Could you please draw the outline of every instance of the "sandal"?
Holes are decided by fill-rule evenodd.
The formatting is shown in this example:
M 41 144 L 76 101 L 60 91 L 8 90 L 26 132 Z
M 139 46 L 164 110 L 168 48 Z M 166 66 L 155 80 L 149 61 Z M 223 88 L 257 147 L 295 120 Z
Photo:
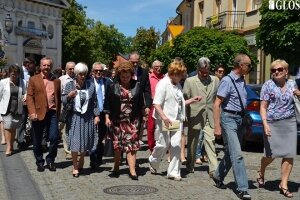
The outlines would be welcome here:
M 263 188 L 264 186 L 264 176 L 262 176 L 261 171 L 257 171 L 257 177 L 256 182 L 257 180 L 258 186 L 259 188 Z
M 78 178 L 79 176 L 79 171 L 74 169 L 73 170 L 72 175 L 74 176 L 72 177 Z
M 293 196 L 293 195 L 288 189 L 280 187 L 282 186 L 280 184 L 279 186 L 280 194 L 282 194 L 286 197 L 288 198 L 292 198 Z

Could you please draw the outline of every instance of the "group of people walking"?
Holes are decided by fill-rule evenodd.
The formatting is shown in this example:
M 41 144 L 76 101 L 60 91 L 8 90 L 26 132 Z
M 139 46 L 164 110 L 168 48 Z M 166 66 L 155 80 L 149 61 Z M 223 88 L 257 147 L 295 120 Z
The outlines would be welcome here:
M 140 56 L 136 51 L 129 55 L 129 61 L 121 63 L 114 71 L 116 76 L 113 80 L 103 75 L 104 67 L 100 62 L 95 62 L 92 67 L 90 75 L 88 67 L 85 63 L 67 62 L 66 67 L 66 75 L 59 77 L 52 75 L 53 63 L 51 57 L 43 57 L 40 62 L 40 73 L 30 77 L 28 63 L 24 61 L 22 68 L 12 64 L 8 69 L 9 77 L 0 81 L 0 105 L 1 120 L 5 128 L 6 155 L 11 156 L 13 152 L 13 144 L 17 129 L 26 124 L 28 116 L 32 126 L 31 130 L 34 154 L 38 171 L 43 172 L 46 166 L 50 171 L 56 171 L 55 160 L 57 153 L 59 130 L 61 130 L 66 156 L 72 159 L 73 164 L 72 177 L 79 177 L 84 165 L 85 156 L 89 151 L 90 159 L 90 166 L 94 169 L 101 165 L 104 152 L 103 140 L 108 132 L 112 133 L 114 153 L 114 166 L 110 176 L 116 177 L 120 176 L 119 167 L 124 152 L 129 169 L 129 177 L 133 180 L 138 180 L 138 174 L 136 170 L 136 161 L 137 153 L 140 148 L 140 137 L 143 131 L 144 123 L 147 123 L 147 140 L 150 153 L 148 160 L 151 174 L 156 174 L 164 156 L 169 152 L 170 162 L 167 171 L 167 178 L 177 181 L 181 180 L 181 163 L 185 162 L 187 173 L 194 173 L 197 149 L 201 147 L 199 140 L 203 142 L 208 161 L 209 169 L 208 173 L 219 189 L 227 189 L 223 182 L 229 170 L 233 168 L 234 179 L 237 185 L 237 196 L 242 199 L 251 199 L 244 158 L 242 154 L 240 143 L 244 130 L 242 123 L 245 112 L 247 97 L 244 78 L 251 70 L 251 60 L 246 54 L 238 54 L 233 61 L 233 69 L 228 75 L 223 77 L 225 67 L 221 66 L 215 69 L 216 75 L 210 75 L 210 60 L 204 56 L 199 59 L 195 75 L 186 79 L 187 69 L 182 59 L 176 58 L 168 65 L 166 74 L 160 73 L 164 63 L 157 60 L 152 63 L 151 73 L 140 66 Z M 295 109 L 293 96 L 300 96 L 300 92 L 295 82 L 287 79 L 288 71 L 288 64 L 282 60 L 275 60 L 271 66 L 271 78 L 262 86 L 260 112 L 264 127 L 264 156 L 261 161 L 261 166 L 258 170 L 257 181 L 259 187 L 264 187 L 265 171 L 268 165 L 277 157 L 283 157 L 281 169 L 282 173 L 279 189 L 284 196 L 291 198 L 293 194 L 288 190 L 288 181 L 293 165 L 293 159 L 296 155 L 297 143 Z M 215 144 L 215 137 L 222 137 L 224 142 L 224 156 L 218 164 Z M 187 143 L 187 157 L 185 161 L 184 150 L 185 142 L 181 143 L 184 133 L 184 123 L 188 126 Z M 68 108 L 68 118 L 59 126 L 61 107 Z M 42 145 L 45 133 L 49 142 L 48 153 L 44 159 Z

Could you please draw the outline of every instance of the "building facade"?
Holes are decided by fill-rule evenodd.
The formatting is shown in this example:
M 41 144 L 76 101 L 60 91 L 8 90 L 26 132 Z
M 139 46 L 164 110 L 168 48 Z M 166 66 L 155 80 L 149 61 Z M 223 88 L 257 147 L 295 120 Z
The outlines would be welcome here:
M 263 51 L 257 48 L 255 37 L 256 30 L 259 26 L 259 21 L 261 17 L 258 10 L 262 1 L 258 0 L 183 0 L 177 7 L 177 12 L 181 19 L 181 25 L 185 25 L 185 32 L 196 26 L 203 26 L 216 29 L 222 31 L 236 30 L 247 40 L 250 51 L 257 56 L 258 62 L 254 67 L 254 69 L 247 78 L 247 83 L 262 83 L 270 78 L 270 70 L 271 56 L 266 56 Z
M 66 0 L 0 0 L 0 29 L 1 31 L 0 38 L 7 61 L 7 64 L 16 64 L 21 65 L 24 58 L 29 56 L 33 58 L 38 62 L 44 56 L 48 56 L 52 58 L 54 63 L 54 66 L 57 67 L 61 65 L 62 48 L 62 12 L 70 6 Z

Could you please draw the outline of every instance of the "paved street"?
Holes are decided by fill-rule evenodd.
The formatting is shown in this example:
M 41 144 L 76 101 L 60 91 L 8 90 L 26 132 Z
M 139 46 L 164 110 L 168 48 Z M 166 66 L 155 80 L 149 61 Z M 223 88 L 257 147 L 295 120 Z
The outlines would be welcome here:
M 231 171 L 225 180 L 225 184 L 229 187 L 227 190 L 220 190 L 215 187 L 213 181 L 208 177 L 207 170 L 207 164 L 196 167 L 195 173 L 186 175 L 183 166 L 182 169 L 183 180 L 179 182 L 166 179 L 165 175 L 167 167 L 167 163 L 166 159 L 163 161 L 158 175 L 151 175 L 149 170 L 147 161 L 148 153 L 145 145 L 138 153 L 138 158 L 139 167 L 138 171 L 139 177 L 139 181 L 134 181 L 129 179 L 126 165 L 121 166 L 121 176 L 118 178 L 112 178 L 108 176 L 112 167 L 112 158 L 104 158 L 105 163 L 96 171 L 89 170 L 89 159 L 87 156 L 83 174 L 78 178 L 73 178 L 71 173 L 72 167 L 71 161 L 65 160 L 61 144 L 56 162 L 57 172 L 51 172 L 46 169 L 44 173 L 37 172 L 33 155 L 32 150 L 27 150 L 9 157 L 4 157 L 4 146 L 1 147 L 1 151 L 0 168 L 1 172 L 0 177 L 0 199 L 11 199 L 15 200 L 20 199 L 44 199 L 48 200 L 67 199 L 125 199 L 127 198 L 134 199 L 220 199 L 225 200 L 238 199 L 231 188 L 235 188 Z M 285 199 L 279 192 L 278 187 L 280 175 L 280 160 L 275 160 L 268 169 L 266 176 L 266 189 L 261 189 L 257 188 L 256 179 L 256 172 L 262 152 L 258 151 L 258 147 L 252 147 L 250 151 L 244 152 L 249 180 L 251 199 Z M 113 195 L 104 193 L 103 189 L 114 186 L 119 186 L 122 185 L 134 185 L 155 187 L 159 190 L 153 193 L 142 195 Z M 289 185 L 291 190 L 294 194 L 294 199 L 300 199 L 300 194 L 299 190 L 300 184 L 300 157 L 298 154 L 291 176 Z M 219 152 L 218 159 L 223 155 L 222 146 L 218 144 L 217 149 Z M 15 164 L 17 162 L 22 164 Z

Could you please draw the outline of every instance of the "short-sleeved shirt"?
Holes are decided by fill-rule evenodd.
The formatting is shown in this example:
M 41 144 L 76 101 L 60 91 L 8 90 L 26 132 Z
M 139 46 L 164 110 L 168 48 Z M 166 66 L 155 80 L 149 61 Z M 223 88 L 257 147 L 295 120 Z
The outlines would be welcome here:
M 244 107 L 245 108 L 247 100 L 247 93 L 245 87 L 245 82 L 243 78 L 239 75 L 235 74 L 232 70 L 231 73 L 223 78 L 221 80 L 218 88 L 217 95 L 224 98 L 224 100 L 221 105 L 222 109 L 224 109 L 232 111 L 238 111 L 238 112 L 242 111 L 242 109 L 239 98 L 238 94 L 234 86 L 230 77 L 234 80 L 239 93 Z
M 267 101 L 269 104 L 267 108 L 267 120 L 276 120 L 285 119 L 295 115 L 294 107 L 293 92 L 297 86 L 294 80 L 287 80 L 286 85 L 286 90 L 283 94 L 280 87 L 277 86 L 275 82 L 272 79 L 265 82 L 262 87 L 260 95 L 260 100 Z

